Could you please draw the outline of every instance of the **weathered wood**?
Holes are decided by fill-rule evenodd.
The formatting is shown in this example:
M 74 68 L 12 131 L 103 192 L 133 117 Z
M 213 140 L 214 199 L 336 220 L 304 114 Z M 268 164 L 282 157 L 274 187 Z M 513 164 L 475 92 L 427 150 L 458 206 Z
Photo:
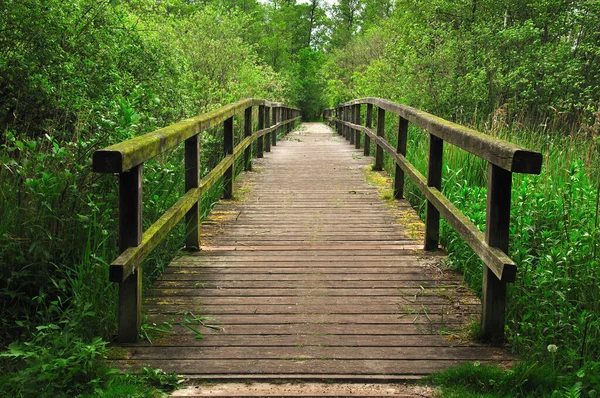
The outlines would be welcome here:
M 362 98 L 342 105 L 347 106 L 358 103 L 362 104 L 366 103 L 375 105 L 406 119 L 446 142 L 457 146 L 506 170 L 519 173 L 540 174 L 542 162 L 542 153 L 529 150 L 503 140 L 481 133 L 477 131 L 457 124 L 414 108 L 378 98 Z
M 354 118 L 353 123 L 359 125 L 361 120 L 361 106 L 362 105 L 358 104 L 354 106 Z M 360 130 L 355 130 L 355 136 L 354 140 L 356 149 L 360 149 L 361 145 L 361 141 Z
M 356 122 L 355 121 L 355 107 L 354 105 L 348 107 L 349 116 L 349 121 L 352 123 Z M 358 131 L 351 128 L 349 130 L 349 141 L 350 145 L 354 145 L 355 137 L 355 131 Z
M 441 191 L 443 156 L 443 140 L 433 135 L 430 135 L 429 150 L 428 170 L 427 185 Z M 428 200 L 426 210 L 425 250 L 438 250 L 440 213 L 432 202 Z
M 488 164 L 488 182 L 486 228 L 486 242 L 489 246 L 497 248 L 508 254 L 512 179 L 512 173 L 492 164 Z M 506 282 L 501 280 L 490 270 L 488 266 L 484 266 L 482 301 L 482 329 L 484 338 L 490 341 L 500 343 L 504 342 L 504 329 L 506 301 Z
M 258 115 L 258 130 L 261 131 L 265 128 L 265 116 L 266 110 L 265 106 L 261 105 L 259 106 Z M 260 135 L 257 139 L 257 158 L 263 158 L 264 144 L 264 139 L 263 135 Z
M 269 153 L 270 151 L 271 153 L 271 137 L 277 134 L 276 131 L 278 130 L 275 130 L 265 135 L 265 152 Z M 271 114 L 275 115 L 278 112 L 279 108 L 266 108 L 265 119 L 266 124 L 269 124 L 271 121 Z M 278 123 L 273 123 L 274 126 Z
M 429 187 L 424 176 L 403 156 L 399 155 L 393 147 L 383 139 L 379 137 L 371 130 L 361 126 L 356 126 L 377 142 L 396 162 L 416 185 L 420 191 L 424 193 L 428 201 L 432 202 L 444 218 L 461 236 L 499 279 L 508 283 L 514 282 L 516 278 L 516 265 L 504 252 L 497 248 L 491 247 L 486 243 L 484 234 L 455 206 L 436 188 Z
M 408 133 L 408 120 L 407 120 L 399 116 L 399 125 L 397 139 L 396 153 L 404 157 L 406 156 Z M 404 172 L 398 163 L 396 164 L 395 171 L 393 191 L 394 197 L 396 199 L 404 199 Z
M 346 140 L 349 140 L 349 133 L 350 129 L 347 124 L 344 124 L 343 131 L 343 135 Z M 344 119 L 342 119 L 346 122 L 350 121 L 349 120 L 349 107 L 344 107 L 343 109 Z
M 197 135 L 186 140 L 185 145 L 185 188 L 186 192 L 198 187 L 200 178 L 200 145 L 199 136 Z M 191 207 L 186 214 L 186 237 L 185 244 L 187 250 L 198 250 L 200 243 L 199 218 L 199 206 L 196 201 Z
M 142 239 L 142 164 L 133 167 L 130 171 L 119 174 L 119 249 L 121 253 L 132 247 L 140 246 Z M 138 332 L 141 326 L 142 268 L 138 267 L 133 273 L 119 283 L 119 328 L 118 341 L 122 343 L 129 343 L 136 342 L 138 338 Z
M 377 127 L 377 136 L 384 139 L 385 135 L 385 118 L 386 114 L 384 108 L 378 108 Z M 383 155 L 383 151 L 382 147 L 378 143 L 376 148 L 376 152 L 375 161 L 373 169 L 375 171 L 379 171 L 383 170 L 383 162 L 384 160 Z
M 223 152 L 224 156 L 232 155 L 234 150 L 234 139 L 233 116 L 224 121 L 223 125 L 224 135 L 224 143 Z M 233 197 L 233 188 L 234 172 L 235 162 L 233 162 L 231 166 L 224 172 L 224 178 L 223 199 L 229 199 Z
M 245 110 L 244 125 L 244 135 L 247 139 L 247 137 L 251 137 L 253 133 L 252 128 L 253 127 L 252 114 L 253 110 L 251 106 Z M 252 171 L 252 147 L 248 146 L 245 151 L 244 156 L 244 171 Z
M 282 109 L 280 108 L 276 108 L 278 109 L 274 109 L 272 117 L 272 125 L 276 125 L 280 123 L 281 121 L 281 115 Z M 279 132 L 279 130 L 275 130 L 277 131 L 271 134 L 271 145 L 276 147 L 277 143 L 277 136 Z
M 371 104 L 367 104 L 367 107 L 365 119 L 365 125 L 367 129 L 371 129 L 372 127 L 372 121 L 373 105 Z M 370 136 L 367 134 L 365 134 L 364 141 L 364 155 L 366 156 L 370 156 L 370 146 L 371 148 Z
M 112 364 L 122 369 L 152 364 L 197 377 L 240 379 L 262 377 L 322 378 L 330 374 L 364 380 L 380 377 L 414 378 L 463 361 L 503 362 L 504 356 L 481 347 L 462 347 L 438 334 L 440 330 L 455 330 L 478 314 L 479 300 L 454 277 L 447 274 L 438 264 L 443 255 L 421 251 L 422 227 L 406 202 L 398 201 L 393 209 L 377 201 L 377 188 L 364 182 L 363 171 L 370 159 L 355 155 L 357 151 L 331 137 L 331 130 L 308 124 L 308 129 L 283 141 L 277 151 L 259 162 L 263 172 L 243 175 L 250 189 L 245 200 L 218 204 L 204 224 L 204 250 L 177 258 L 154 288 L 149 292 L 145 308 L 149 323 L 171 322 L 173 336 L 160 335 L 153 339 L 153 347 L 146 343 L 124 348 Z M 194 315 L 183 316 L 185 312 L 212 317 L 207 323 L 222 325 L 221 331 L 204 328 L 194 323 Z M 398 218 L 415 222 L 416 231 L 403 231 Z M 249 137 L 235 147 L 229 161 L 243 153 Z M 294 125 L 296 113 L 290 112 L 290 119 L 281 123 L 281 127 Z M 195 339 L 195 334 L 184 325 L 199 329 L 205 339 Z M 304 158 L 302 174 L 294 166 Z M 264 129 L 259 129 L 252 138 L 257 139 Z

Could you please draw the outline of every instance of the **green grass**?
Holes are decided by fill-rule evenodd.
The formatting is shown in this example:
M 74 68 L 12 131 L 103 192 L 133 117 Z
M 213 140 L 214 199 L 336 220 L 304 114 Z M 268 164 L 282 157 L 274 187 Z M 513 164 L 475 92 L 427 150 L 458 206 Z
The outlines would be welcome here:
M 505 126 L 487 130 L 491 134 L 528 148 L 542 152 L 544 159 L 542 172 L 539 176 L 513 175 L 513 182 L 509 256 L 517 263 L 518 271 L 516 283 L 509 285 L 506 333 L 509 349 L 526 361 L 534 361 L 540 364 L 554 364 L 558 375 L 568 377 L 599 367 L 600 349 L 600 266 L 599 249 L 600 239 L 598 202 L 600 190 L 600 140 L 582 133 L 574 132 L 567 136 L 559 132 L 551 133 L 525 128 L 525 123 L 515 123 L 515 128 Z M 485 227 L 487 168 L 486 162 L 450 145 L 445 145 L 443 173 L 443 193 L 483 231 Z M 449 250 L 449 263 L 469 284 L 477 293 L 481 292 L 483 263 L 448 224 L 442 221 L 440 243 Z M 407 158 L 426 176 L 429 137 L 421 129 L 410 126 Z M 411 182 L 405 182 L 405 196 L 424 218 L 425 198 Z M 397 127 L 390 119 L 386 133 L 387 140 L 395 144 Z M 392 174 L 394 164 L 386 158 L 385 166 L 387 173 Z M 550 353 L 547 348 L 550 344 L 558 347 L 557 353 Z M 597 379 L 589 384 L 598 390 Z

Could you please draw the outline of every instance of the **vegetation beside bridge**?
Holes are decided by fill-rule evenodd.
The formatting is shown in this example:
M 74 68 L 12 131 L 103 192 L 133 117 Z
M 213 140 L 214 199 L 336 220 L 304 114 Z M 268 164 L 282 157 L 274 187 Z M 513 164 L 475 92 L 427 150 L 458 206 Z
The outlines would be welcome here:
M 110 371 L 98 365 L 116 326 L 116 295 L 108 279 L 108 264 L 116 255 L 116 180 L 91 174 L 91 152 L 241 99 L 254 96 L 301 107 L 306 118 L 317 118 L 323 109 L 360 97 L 381 97 L 412 106 L 543 153 L 545 159 L 540 177 L 523 176 L 515 178 L 509 254 L 518 266 L 516 283 L 510 287 L 506 334 L 513 351 L 551 376 L 548 391 L 565 387 L 591 396 L 600 383 L 600 288 L 599 230 L 600 162 L 600 39 L 598 31 L 600 4 L 597 0 L 496 1 L 339 0 L 330 8 L 321 0 L 301 3 L 294 0 L 108 1 L 7 0 L 0 4 L 0 297 L 1 344 L 3 348 L 1 388 L 11 395 L 77 395 L 108 388 Z M 443 178 L 444 194 L 480 228 L 485 224 L 486 164 L 469 155 L 448 150 Z M 174 204 L 175 193 L 184 191 L 182 151 L 146 163 L 144 213 L 150 222 Z M 481 285 L 481 265 L 452 229 L 442 222 L 441 243 L 450 250 L 451 262 L 476 291 Z M 183 241 L 183 226 L 145 262 L 145 275 L 151 283 Z M 202 176 L 221 161 L 222 133 L 210 129 L 202 134 Z M 408 130 L 408 159 L 424 174 L 428 149 L 427 136 L 413 125 Z M 407 184 L 403 193 L 421 211 L 426 201 L 414 186 Z M 204 214 L 219 196 L 219 186 L 201 203 Z M 173 382 L 148 369 L 144 379 L 156 383 Z M 397 126 L 390 122 L 384 135 L 394 146 Z M 243 136 L 241 121 L 234 124 L 237 136 Z M 390 162 L 383 166 L 393 174 L 395 165 Z

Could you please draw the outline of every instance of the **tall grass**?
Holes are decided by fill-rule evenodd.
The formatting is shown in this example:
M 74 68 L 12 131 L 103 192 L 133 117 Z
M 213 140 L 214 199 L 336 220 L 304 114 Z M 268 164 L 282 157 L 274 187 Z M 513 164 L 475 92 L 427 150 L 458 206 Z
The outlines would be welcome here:
M 565 134 L 559 131 L 548 131 L 546 125 L 527 129 L 524 121 L 509 124 L 495 114 L 488 122 L 479 124 L 479 130 L 531 149 L 540 151 L 544 156 L 542 173 L 538 176 L 514 175 L 513 182 L 509 256 L 518 264 L 517 281 L 509 286 L 506 332 L 510 348 L 524 359 L 554 364 L 559 372 L 577 374 L 590 386 L 600 387 L 600 268 L 599 250 L 600 238 L 598 202 L 600 197 L 600 142 L 598 135 L 575 131 Z M 444 149 L 443 193 L 481 229 L 485 229 L 487 163 L 449 144 Z M 442 220 L 441 229 L 441 244 L 449 251 L 449 264 L 460 273 L 477 293 L 481 293 L 483 264 L 452 228 Z M 423 173 L 427 171 L 428 135 L 418 128 L 410 126 L 407 158 Z M 423 216 L 425 199 L 418 189 L 410 182 L 406 182 L 405 196 Z M 395 144 L 397 123 L 389 120 L 385 138 Z M 386 170 L 391 174 L 394 165 L 388 160 Z M 548 345 L 556 345 L 558 349 L 555 353 L 548 349 Z

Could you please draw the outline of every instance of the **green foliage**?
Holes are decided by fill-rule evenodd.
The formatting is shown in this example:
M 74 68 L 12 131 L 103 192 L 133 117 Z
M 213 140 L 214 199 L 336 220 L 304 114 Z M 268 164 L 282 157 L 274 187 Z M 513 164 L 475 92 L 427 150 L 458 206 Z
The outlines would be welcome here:
M 504 369 L 496 365 L 485 365 L 477 362 L 473 364 L 467 363 L 430 376 L 426 380 L 442 387 L 442 397 L 572 397 L 592 397 L 597 396 L 599 386 L 597 377 L 588 377 L 584 371 L 569 377 L 561 376 L 551 365 L 541 365 L 537 363 L 520 362 L 515 364 L 511 369 Z

